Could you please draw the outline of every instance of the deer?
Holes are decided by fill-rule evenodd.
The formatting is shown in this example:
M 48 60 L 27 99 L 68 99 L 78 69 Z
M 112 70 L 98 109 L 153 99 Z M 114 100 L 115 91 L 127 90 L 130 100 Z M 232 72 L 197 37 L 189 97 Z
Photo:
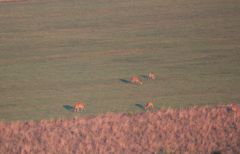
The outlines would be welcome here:
M 130 80 L 132 84 L 142 85 L 143 83 L 139 77 L 137 76 L 132 76 Z
M 233 112 L 237 113 L 239 110 L 239 108 L 237 104 L 236 103 L 232 103 L 231 105 L 230 103 L 230 107 Z
M 152 72 L 149 72 L 148 75 L 148 79 L 151 80 L 155 80 L 156 79 L 156 75 Z
M 149 101 L 151 102 L 147 102 L 144 107 L 145 110 L 153 109 L 154 108 L 153 103 L 154 102 Z
M 76 102 L 74 105 L 74 112 L 78 112 L 84 110 L 85 110 L 85 104 L 84 104 L 81 102 Z
M 239 105 L 235 103 L 231 103 L 230 106 L 231 111 L 234 113 L 233 118 L 235 122 L 236 120 L 236 118 L 240 116 L 240 114 Z

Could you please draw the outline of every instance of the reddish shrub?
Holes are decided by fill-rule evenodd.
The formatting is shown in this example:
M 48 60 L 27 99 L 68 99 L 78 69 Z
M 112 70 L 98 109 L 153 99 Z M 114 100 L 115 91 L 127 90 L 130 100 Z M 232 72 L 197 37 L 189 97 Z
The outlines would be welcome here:
M 71 120 L 43 120 L 39 122 L 20 122 L 0 123 L 0 149 L 1 153 L 85 153 L 155 153 L 163 152 L 168 153 L 210 153 L 217 151 L 224 153 L 240 153 L 240 128 L 240 119 L 235 112 L 228 111 L 226 106 L 218 106 L 214 107 L 196 107 L 183 110 L 177 109 L 160 110 L 156 112 L 152 112 L 140 113 L 135 115 L 119 114 L 114 114 L 110 113 L 90 118 L 75 118 Z

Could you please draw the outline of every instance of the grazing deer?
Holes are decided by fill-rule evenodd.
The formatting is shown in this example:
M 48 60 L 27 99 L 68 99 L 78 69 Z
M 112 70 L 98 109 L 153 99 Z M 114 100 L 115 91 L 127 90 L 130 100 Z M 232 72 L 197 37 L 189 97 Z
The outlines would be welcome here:
M 74 104 L 74 112 L 78 112 L 84 110 L 85 110 L 85 105 L 83 103 L 79 102 L 78 102 Z
M 231 110 L 236 113 L 239 111 L 239 108 L 237 104 L 236 103 L 232 103 L 230 106 Z
M 144 107 L 145 110 L 153 109 L 154 107 L 152 102 L 147 102 Z
M 230 106 L 231 111 L 235 112 L 234 113 L 233 117 L 234 121 L 235 122 L 236 122 L 236 118 L 240 116 L 240 114 L 239 110 L 240 112 L 238 104 L 234 103 L 230 104 Z
M 142 85 L 143 83 L 139 77 L 137 76 L 132 76 L 130 80 L 132 84 L 135 84 L 140 85 L 138 84 Z
M 149 72 L 148 75 L 148 79 L 153 80 L 157 79 L 156 78 L 156 76 L 153 72 Z

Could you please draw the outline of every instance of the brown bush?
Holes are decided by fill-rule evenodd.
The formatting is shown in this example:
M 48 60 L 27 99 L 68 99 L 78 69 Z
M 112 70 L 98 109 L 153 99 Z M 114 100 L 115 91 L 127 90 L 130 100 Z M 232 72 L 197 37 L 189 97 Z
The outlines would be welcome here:
M 215 107 L 197 107 L 182 110 L 178 109 L 174 109 L 160 110 L 156 112 L 149 112 L 132 115 L 124 114 L 114 114 L 110 113 L 93 117 L 83 118 L 68 120 L 43 120 L 39 122 L 0 122 L 0 151 L 3 153 L 58 153 L 80 153 L 84 154 L 95 153 L 142 153 L 146 154 L 151 153 L 201 153 L 211 153 L 214 151 L 219 151 L 222 153 L 240 153 L 240 128 L 240 118 L 233 118 L 235 113 L 228 111 L 226 106 L 219 106 Z

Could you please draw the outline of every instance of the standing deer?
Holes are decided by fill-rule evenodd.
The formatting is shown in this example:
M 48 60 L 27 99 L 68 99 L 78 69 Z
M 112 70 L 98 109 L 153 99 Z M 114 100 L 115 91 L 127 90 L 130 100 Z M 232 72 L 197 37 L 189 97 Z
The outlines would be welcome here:
M 74 105 L 74 112 L 78 112 L 84 110 L 85 110 L 85 104 L 84 104 L 80 102 L 76 102 Z
M 132 84 L 142 85 L 143 83 L 139 77 L 137 76 L 132 76 L 130 80 Z
M 152 102 L 150 101 L 151 102 L 147 102 L 144 107 L 145 110 L 153 109 L 154 107 Z
M 156 76 L 153 72 L 149 72 L 148 75 L 148 79 L 153 80 L 157 79 L 156 78 Z

